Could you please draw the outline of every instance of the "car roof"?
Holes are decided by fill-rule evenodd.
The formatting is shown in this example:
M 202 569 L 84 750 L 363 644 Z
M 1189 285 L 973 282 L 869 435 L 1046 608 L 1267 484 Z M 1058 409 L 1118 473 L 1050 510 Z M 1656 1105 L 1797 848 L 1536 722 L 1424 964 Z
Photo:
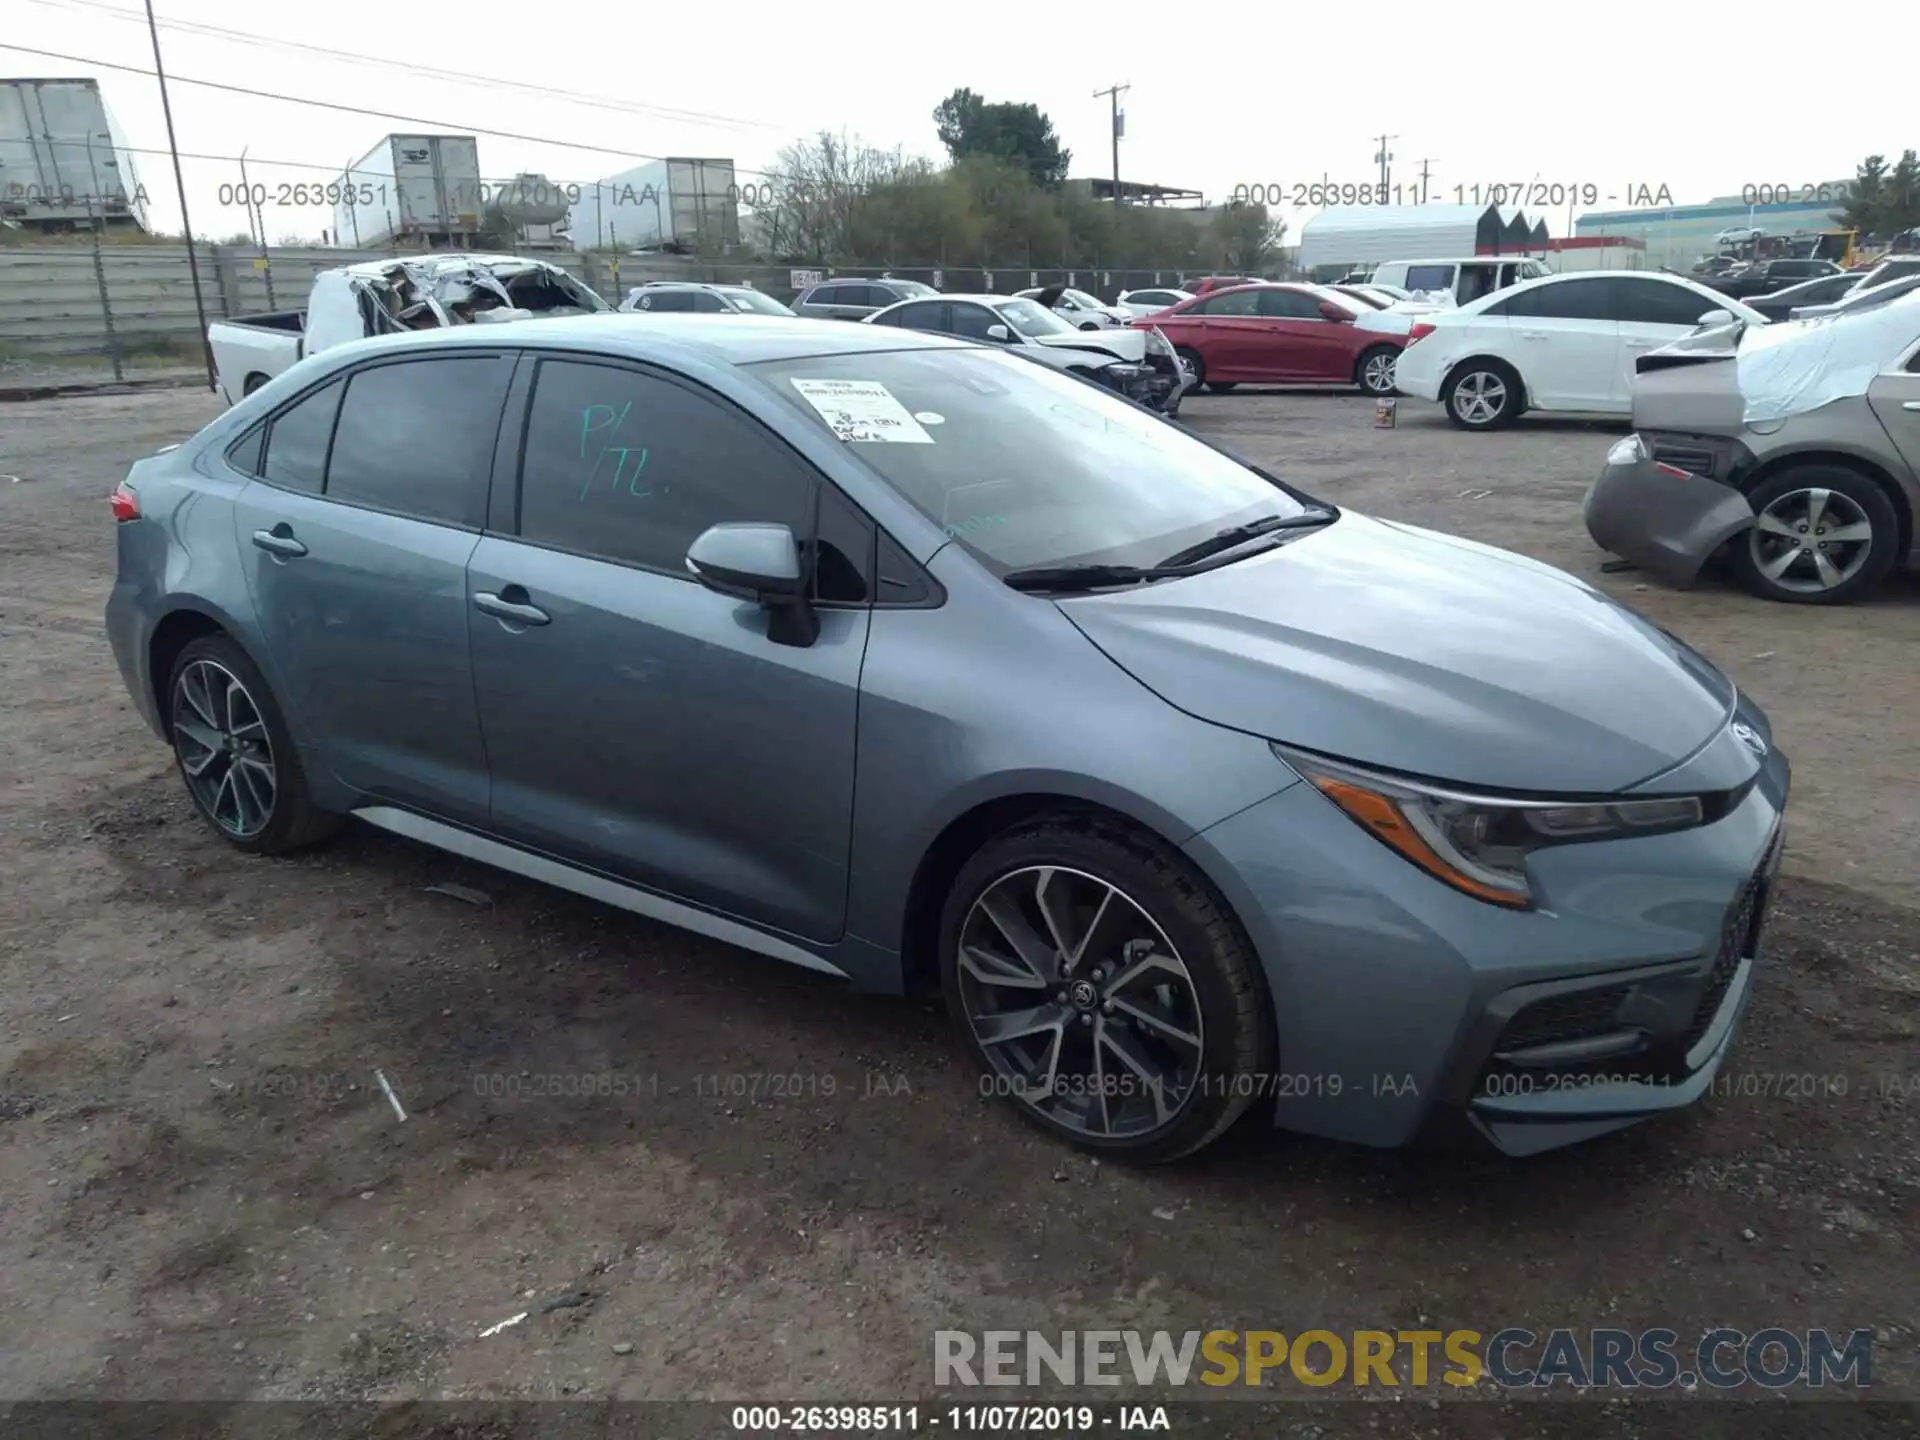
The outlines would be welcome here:
M 532 349 L 587 347 L 603 355 L 667 362 L 680 359 L 738 365 L 812 357 L 916 349 L 961 348 L 967 343 L 950 337 L 894 328 L 823 324 L 817 320 L 776 316 L 653 314 L 612 311 L 572 317 L 536 318 L 483 327 L 462 325 L 383 336 L 328 349 L 326 355 L 363 355 L 444 345 L 507 344 Z

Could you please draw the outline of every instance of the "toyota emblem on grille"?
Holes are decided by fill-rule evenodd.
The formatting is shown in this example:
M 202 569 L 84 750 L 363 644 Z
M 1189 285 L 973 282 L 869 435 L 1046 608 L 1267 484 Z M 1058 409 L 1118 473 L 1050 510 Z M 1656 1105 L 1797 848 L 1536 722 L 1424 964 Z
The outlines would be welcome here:
M 1735 722 L 1731 728 L 1736 738 L 1758 756 L 1763 757 L 1768 753 L 1768 745 L 1758 732 L 1746 724 Z

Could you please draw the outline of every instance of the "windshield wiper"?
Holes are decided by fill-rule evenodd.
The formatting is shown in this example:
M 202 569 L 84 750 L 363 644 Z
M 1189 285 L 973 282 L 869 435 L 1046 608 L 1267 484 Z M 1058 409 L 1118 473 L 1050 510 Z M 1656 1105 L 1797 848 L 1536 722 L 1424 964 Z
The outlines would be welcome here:
M 1118 564 L 1089 563 L 1013 570 L 1002 577 L 1003 583 L 1011 588 L 1024 591 L 1083 590 L 1138 583 L 1167 578 L 1184 572 L 1182 567 L 1142 567 Z
M 1268 516 L 1224 529 L 1161 560 L 1155 568 L 1183 567 L 1225 552 L 1247 541 L 1270 533 L 1316 527 L 1328 523 L 1337 518 L 1337 512 L 1324 507 L 1310 509 L 1301 514 L 1292 516 Z

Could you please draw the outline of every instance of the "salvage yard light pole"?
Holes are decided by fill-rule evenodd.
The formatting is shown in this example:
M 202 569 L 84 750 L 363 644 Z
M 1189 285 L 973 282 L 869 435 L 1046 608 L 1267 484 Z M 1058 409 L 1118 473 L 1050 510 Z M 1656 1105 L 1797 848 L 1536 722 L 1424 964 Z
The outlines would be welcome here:
M 182 216 L 184 236 L 210 392 L 217 389 L 215 363 L 208 330 L 208 323 L 187 202 L 180 155 L 178 150 L 152 0 L 145 0 L 145 8 L 155 62 L 155 73 L 159 83 L 169 147 Z
M 1119 144 L 1124 132 L 1124 114 L 1119 107 L 1120 96 L 1130 89 L 1130 85 L 1113 85 L 1107 89 L 1094 92 L 1094 98 L 1109 97 L 1111 104 L 1111 127 L 1113 199 L 1116 206 L 1122 203 L 1120 185 Z

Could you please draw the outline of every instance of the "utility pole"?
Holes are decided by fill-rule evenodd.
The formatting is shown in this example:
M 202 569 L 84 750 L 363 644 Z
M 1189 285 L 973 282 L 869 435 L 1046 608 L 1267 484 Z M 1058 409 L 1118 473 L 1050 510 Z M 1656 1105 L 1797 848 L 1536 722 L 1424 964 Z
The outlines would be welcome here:
M 1379 147 L 1374 158 L 1379 167 L 1380 204 L 1386 205 L 1390 192 L 1390 165 L 1393 157 L 1388 148 L 1389 142 L 1399 136 L 1383 134 L 1378 137 Z
M 1420 161 L 1420 202 L 1423 206 L 1428 200 L 1429 167 L 1432 160 L 1438 157 L 1423 157 Z
M 1130 89 L 1130 85 L 1118 84 L 1107 89 L 1094 92 L 1094 98 L 1109 97 L 1111 104 L 1112 171 L 1114 200 L 1115 205 L 1122 203 L 1120 187 L 1119 144 L 1124 132 L 1124 114 L 1119 107 L 1120 96 Z
M 196 308 L 210 391 L 217 391 L 215 363 L 208 332 L 208 324 L 186 196 L 180 156 L 178 150 L 152 0 L 146 0 L 145 6 L 155 63 L 155 73 L 159 84 L 178 196 L 181 207 L 186 250 L 193 286 Z

